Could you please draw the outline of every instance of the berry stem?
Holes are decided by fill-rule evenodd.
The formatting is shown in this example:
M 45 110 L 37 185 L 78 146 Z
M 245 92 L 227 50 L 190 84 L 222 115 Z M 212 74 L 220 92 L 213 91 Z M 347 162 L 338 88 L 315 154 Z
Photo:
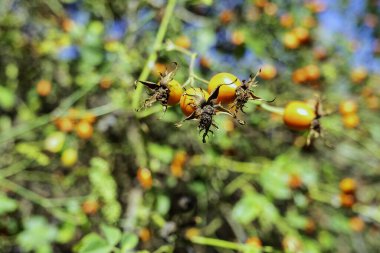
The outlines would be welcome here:
M 263 109 L 269 112 L 271 112 L 279 115 L 283 115 L 284 113 L 284 108 L 282 107 L 278 107 L 272 106 L 262 101 L 254 101 L 254 103 Z

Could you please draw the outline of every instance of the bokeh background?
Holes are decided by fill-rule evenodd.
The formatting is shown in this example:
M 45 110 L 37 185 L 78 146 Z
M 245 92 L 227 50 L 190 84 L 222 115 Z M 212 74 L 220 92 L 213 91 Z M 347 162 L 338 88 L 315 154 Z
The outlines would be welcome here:
M 113 0 L 49 0 L 43 1 L 1 0 L 0 17 L 0 252 L 84 252 L 88 253 L 127 252 L 366 252 L 379 252 L 380 246 L 380 120 L 379 116 L 380 98 L 380 1 L 376 0 L 230 0 Z M 147 97 L 145 87 L 135 85 L 136 79 L 158 82 L 160 73 L 174 60 L 179 66 L 175 79 L 180 82 L 207 89 L 207 81 L 218 72 L 231 72 L 242 80 L 262 69 L 254 93 L 268 100 L 277 99 L 266 107 L 256 102 L 249 103 L 242 117 L 247 123 L 242 127 L 227 116 L 217 115 L 215 119 L 219 128 L 203 145 L 196 122 L 186 122 L 180 129 L 174 125 L 185 117 L 178 106 L 169 107 L 165 114 L 160 103 L 140 111 L 136 111 Z M 332 113 L 320 120 L 326 138 L 314 140 L 310 146 L 305 145 L 307 133 L 288 129 L 276 112 L 294 100 L 311 102 L 320 94 L 325 111 Z

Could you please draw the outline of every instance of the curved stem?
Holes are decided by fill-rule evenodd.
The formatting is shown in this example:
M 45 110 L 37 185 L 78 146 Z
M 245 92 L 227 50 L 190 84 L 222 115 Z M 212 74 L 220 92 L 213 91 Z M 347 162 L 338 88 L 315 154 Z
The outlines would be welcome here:
M 208 80 L 202 78 L 195 74 L 191 75 L 195 78 L 193 79 L 196 79 L 206 84 L 210 83 L 209 82 Z
M 143 69 L 139 77 L 138 76 L 138 80 L 144 80 L 148 77 L 150 70 L 151 66 L 153 65 L 157 58 L 157 53 L 158 51 L 162 46 L 165 35 L 166 34 L 170 19 L 173 15 L 174 8 L 177 0 L 169 0 L 160 26 L 155 40 L 153 46 L 153 50 L 149 56 Z M 139 83 L 136 88 L 133 98 L 132 103 L 133 108 L 137 108 L 138 107 L 143 89 L 143 84 Z
M 254 101 L 256 105 L 260 106 L 263 109 L 269 112 L 271 112 L 279 115 L 283 115 L 284 113 L 284 108 L 282 107 L 278 107 L 272 106 L 262 101 Z

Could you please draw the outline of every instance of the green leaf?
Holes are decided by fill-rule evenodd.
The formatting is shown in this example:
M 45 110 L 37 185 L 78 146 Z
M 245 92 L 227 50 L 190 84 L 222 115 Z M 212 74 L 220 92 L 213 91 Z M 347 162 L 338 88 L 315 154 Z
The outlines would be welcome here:
M 25 230 L 18 235 L 17 240 L 22 249 L 26 251 L 42 251 L 46 252 L 46 248 L 50 248 L 50 244 L 54 241 L 57 235 L 57 228 L 49 224 L 44 217 L 34 216 L 25 221 L 24 224 Z
M 126 233 L 122 235 L 121 242 L 121 252 L 124 252 L 128 250 L 132 249 L 136 247 L 138 243 L 138 236 L 132 233 Z
M 260 205 L 260 200 L 253 194 L 246 194 L 244 197 L 237 202 L 232 211 L 232 217 L 237 221 L 243 224 L 247 224 L 254 220 L 259 214 L 261 210 Z
M 170 200 L 168 196 L 161 194 L 157 196 L 156 205 L 156 210 L 159 214 L 164 215 L 166 215 L 170 208 Z
M 18 206 L 18 202 L 17 201 L 7 197 L 8 196 L 2 195 L 0 195 L 0 215 L 7 213 L 12 212 L 16 210 Z
M 0 86 L 0 107 L 6 110 L 12 109 L 15 103 L 15 97 L 13 92 L 9 89 L 3 86 Z
M 161 161 L 167 164 L 168 164 L 172 161 L 173 157 L 173 153 L 174 153 L 173 149 L 168 146 L 159 145 L 152 143 L 150 143 L 148 147 L 148 150 L 151 155 Z
M 121 233 L 119 229 L 117 229 L 117 228 L 102 224 L 101 226 L 101 230 L 109 244 L 114 246 L 115 245 L 119 242 L 121 237 Z
M 112 251 L 113 247 L 113 246 L 108 244 L 107 241 L 100 237 L 97 233 L 91 233 L 87 235 L 81 240 L 79 245 L 77 249 L 79 253 L 107 253 Z
M 74 237 L 75 235 L 76 229 L 75 225 L 74 225 L 70 223 L 64 223 L 62 227 L 60 228 L 58 233 L 57 240 L 60 243 L 67 243 L 71 241 Z

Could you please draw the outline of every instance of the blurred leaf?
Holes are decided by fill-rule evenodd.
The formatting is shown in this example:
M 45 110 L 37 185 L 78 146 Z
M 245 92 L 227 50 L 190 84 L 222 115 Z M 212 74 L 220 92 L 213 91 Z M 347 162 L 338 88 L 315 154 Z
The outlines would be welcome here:
M 12 212 L 16 210 L 18 206 L 18 202 L 17 201 L 10 198 L 0 193 L 0 215 L 7 213 Z
M 156 210 L 159 214 L 164 215 L 166 215 L 170 208 L 170 200 L 168 196 L 161 194 L 157 196 L 156 205 Z
M 57 228 L 47 223 L 46 218 L 39 216 L 33 216 L 24 222 L 24 226 L 25 230 L 20 233 L 17 237 L 17 240 L 23 250 L 30 251 L 34 250 L 39 251 L 41 248 L 45 252 L 51 252 L 50 245 L 55 239 L 57 235 Z M 50 250 L 46 251 L 48 247 Z
M 110 245 L 116 245 L 119 241 L 121 237 L 121 233 L 119 229 L 114 227 L 109 226 L 104 224 L 102 224 L 101 227 L 100 226 L 102 232 L 106 238 L 106 239 Z
M 24 142 L 17 145 L 16 148 L 17 152 L 23 155 L 32 160 L 34 160 L 39 164 L 43 166 L 47 166 L 50 162 L 50 160 L 48 156 L 43 153 L 39 146 Z
M 130 250 L 136 247 L 139 241 L 138 236 L 132 233 L 125 233 L 122 235 L 121 242 L 121 251 L 123 252 L 127 252 L 125 251 Z
M 74 238 L 76 230 L 76 226 L 70 223 L 66 223 L 68 222 L 64 223 L 62 227 L 60 227 L 58 233 L 57 238 L 57 242 L 62 243 L 67 243 L 71 241 Z
M 14 107 L 15 101 L 15 97 L 13 92 L 9 89 L 4 86 L 0 86 L 0 107 L 5 110 L 9 110 Z
M 261 207 L 260 199 L 256 196 L 258 195 L 250 194 L 245 194 L 235 205 L 232 210 L 232 217 L 237 221 L 243 224 L 247 224 L 251 222 L 255 219 L 257 218 L 261 211 Z
M 94 233 L 90 233 L 83 238 L 77 246 L 77 252 L 80 253 L 107 253 L 112 252 L 113 246 L 114 245 L 109 245 L 106 240 L 105 240 L 98 235 Z
M 169 164 L 173 158 L 173 155 L 174 151 L 169 146 L 154 144 L 156 143 L 150 143 L 148 146 L 148 150 L 151 156 L 152 156 L 167 164 Z

